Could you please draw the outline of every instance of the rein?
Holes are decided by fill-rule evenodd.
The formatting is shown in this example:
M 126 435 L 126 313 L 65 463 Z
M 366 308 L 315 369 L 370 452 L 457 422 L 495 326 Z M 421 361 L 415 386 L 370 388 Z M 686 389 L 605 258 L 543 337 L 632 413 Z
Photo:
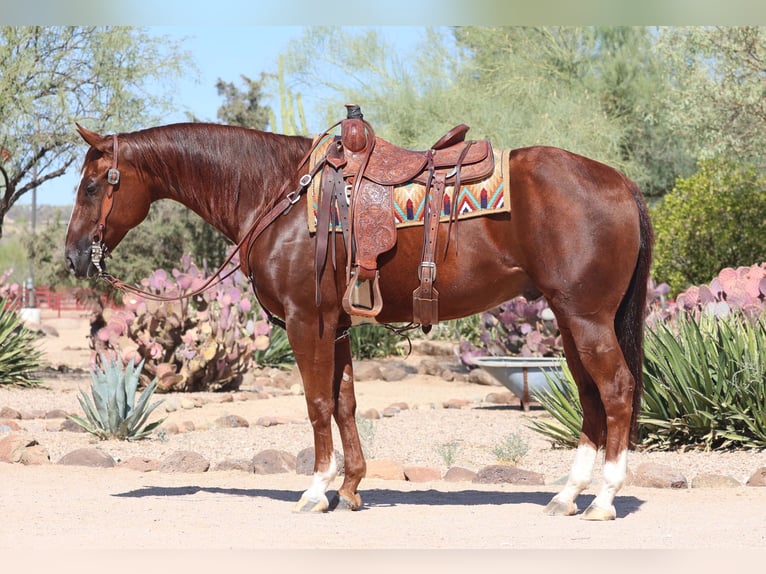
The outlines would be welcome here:
M 108 250 L 103 240 L 106 228 L 106 223 L 114 202 L 114 193 L 117 189 L 120 179 L 120 173 L 118 167 L 118 135 L 113 134 L 113 149 L 112 166 L 107 173 L 108 188 L 101 206 L 100 218 L 94 233 L 91 249 L 91 261 L 98 271 L 98 277 L 105 280 L 114 288 L 156 301 L 177 301 L 198 295 L 219 284 L 237 271 L 236 266 L 224 274 L 224 270 L 243 246 L 248 243 L 247 253 L 248 257 L 253 244 L 263 231 L 281 215 L 288 213 L 291 207 L 299 201 L 302 194 L 307 188 L 318 171 L 323 166 L 323 162 L 318 162 L 311 171 L 300 178 L 299 186 L 294 190 L 282 196 L 290 181 L 285 181 L 277 194 L 278 199 L 266 212 L 255 219 L 248 230 L 218 269 L 198 288 L 190 292 L 174 296 L 165 296 L 150 292 L 126 283 L 110 274 L 103 269 L 102 263 L 107 254 Z M 306 162 L 327 133 L 341 123 L 339 121 L 317 137 L 309 150 L 298 163 L 298 169 Z

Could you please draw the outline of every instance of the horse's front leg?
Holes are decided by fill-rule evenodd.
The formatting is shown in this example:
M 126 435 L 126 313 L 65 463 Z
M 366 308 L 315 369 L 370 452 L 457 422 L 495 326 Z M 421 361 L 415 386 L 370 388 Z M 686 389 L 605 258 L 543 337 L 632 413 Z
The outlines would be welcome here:
M 331 424 L 333 414 L 336 408 L 336 397 L 333 383 L 335 367 L 334 353 L 335 341 L 335 326 L 324 323 L 321 327 L 302 321 L 292 321 L 287 323 L 287 332 L 303 382 L 308 414 L 313 430 L 315 453 L 314 472 L 311 485 L 302 495 L 294 510 L 298 512 L 324 512 L 330 507 L 326 492 L 330 484 L 337 475 L 338 469 L 334 454 Z
M 338 492 L 338 509 L 344 509 L 357 510 L 362 506 L 362 500 L 357 488 L 366 471 L 366 465 L 360 441 L 355 417 L 356 407 L 352 361 L 350 346 L 350 336 L 346 335 L 337 339 L 335 347 L 335 361 L 334 384 L 336 400 L 335 418 L 338 426 L 343 447 L 345 465 L 344 470 L 344 481 Z

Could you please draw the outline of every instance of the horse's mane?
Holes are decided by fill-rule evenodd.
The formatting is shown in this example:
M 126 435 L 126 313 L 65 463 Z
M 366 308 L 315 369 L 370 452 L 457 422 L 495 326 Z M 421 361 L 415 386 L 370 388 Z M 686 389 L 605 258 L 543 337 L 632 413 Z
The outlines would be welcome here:
M 298 163 L 310 146 L 311 139 L 298 136 L 290 136 L 226 125 L 207 123 L 180 123 L 155 127 L 120 135 L 121 144 L 126 144 L 132 154 L 131 161 L 147 175 L 164 181 L 175 198 L 199 213 L 206 213 L 208 221 L 220 229 L 231 221 L 238 207 L 253 206 L 270 202 L 282 187 L 286 178 L 293 176 L 298 168 Z

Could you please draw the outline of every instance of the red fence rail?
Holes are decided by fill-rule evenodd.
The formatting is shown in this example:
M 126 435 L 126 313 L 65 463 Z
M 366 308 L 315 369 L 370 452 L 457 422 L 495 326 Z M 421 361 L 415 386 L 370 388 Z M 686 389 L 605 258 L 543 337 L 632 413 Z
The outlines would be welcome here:
M 60 319 L 62 311 L 84 311 L 93 310 L 95 301 L 100 299 L 103 306 L 107 307 L 107 300 L 105 296 L 97 297 L 88 289 L 53 290 L 49 287 L 39 285 L 32 290 L 23 287 L 9 298 L 8 304 L 15 308 L 33 307 L 54 312 Z

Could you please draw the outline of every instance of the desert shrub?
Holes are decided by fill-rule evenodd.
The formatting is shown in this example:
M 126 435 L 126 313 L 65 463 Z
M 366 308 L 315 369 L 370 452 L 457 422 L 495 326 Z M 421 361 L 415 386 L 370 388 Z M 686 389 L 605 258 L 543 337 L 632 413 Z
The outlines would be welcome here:
M 766 180 L 754 170 L 719 160 L 700 163 L 699 171 L 690 177 L 678 180 L 674 189 L 663 198 L 652 210 L 652 219 L 656 235 L 653 274 L 659 281 L 668 283 L 673 294 L 691 285 L 699 284 L 710 279 L 721 268 L 748 265 L 766 260 L 766 236 L 763 232 L 763 225 L 766 220 Z
M 33 373 L 39 369 L 42 353 L 36 345 L 36 337 L 30 330 L 25 327 L 18 312 L 7 298 L 0 296 L 0 385 L 9 385 L 25 387 L 37 385 L 41 382 Z
M 352 356 L 356 359 L 367 359 L 391 356 L 400 354 L 397 344 L 400 340 L 400 336 L 391 330 L 379 325 L 370 325 L 365 324 L 352 327 L 349 332 Z

